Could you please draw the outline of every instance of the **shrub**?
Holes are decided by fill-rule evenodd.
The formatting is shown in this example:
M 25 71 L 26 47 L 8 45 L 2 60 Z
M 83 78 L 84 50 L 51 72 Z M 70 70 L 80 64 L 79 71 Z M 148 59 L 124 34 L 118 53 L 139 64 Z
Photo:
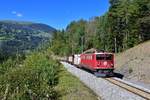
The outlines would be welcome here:
M 58 84 L 58 76 L 57 74 L 59 70 L 59 63 L 51 59 L 48 59 L 44 54 L 40 53 L 33 53 L 33 54 L 27 57 L 22 66 L 14 68 L 11 70 L 10 70 L 5 74 L 0 76 L 0 85 L 1 83 L 0 90 L 0 99 L 4 98 L 5 96 L 9 99 L 34 99 L 38 100 L 43 99 L 57 99 L 57 93 L 54 88 L 54 86 Z
M 131 68 L 129 68 L 129 74 L 133 72 L 133 69 Z
M 0 67 L 0 74 L 4 74 L 6 72 L 10 69 L 16 66 L 16 61 L 14 61 L 14 60 L 10 58 L 11 59 L 9 59 L 1 64 Z
M 3 74 L 4 74 L 9 70 L 10 70 L 15 67 L 17 67 L 21 65 L 23 60 L 25 59 L 25 55 L 16 55 L 15 57 L 11 57 L 5 61 L 1 62 L 0 67 L 0 75 Z

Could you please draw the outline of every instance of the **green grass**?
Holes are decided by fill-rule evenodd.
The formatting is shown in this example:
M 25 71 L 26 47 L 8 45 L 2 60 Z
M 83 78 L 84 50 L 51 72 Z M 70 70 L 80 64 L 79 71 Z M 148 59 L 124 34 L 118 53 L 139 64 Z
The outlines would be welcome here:
M 0 39 L 1 40 L 5 40 L 7 38 L 5 36 L 1 36 Z
M 93 92 L 93 91 L 88 88 L 77 78 L 72 75 L 70 74 L 72 73 L 66 72 L 68 71 L 64 69 L 64 68 L 63 66 L 59 74 L 60 78 L 59 76 L 59 83 L 56 87 L 56 90 L 59 91 L 60 95 L 60 99 L 63 100 L 98 100 L 98 98 Z
M 22 61 L 21 66 L 17 65 L 20 64 L 11 59 L 4 63 L 3 66 L 0 66 L 0 72 L 1 70 L 0 79 L 0 100 L 6 97 L 6 99 L 11 100 L 30 100 L 31 98 L 35 98 L 35 100 L 98 100 L 97 96 L 78 79 L 65 70 L 65 69 L 62 64 L 54 60 L 46 54 L 42 52 L 43 53 L 36 53 L 36 52 L 29 55 L 27 56 L 25 60 Z M 6 89 L 7 90 L 9 91 L 5 93 Z M 4 67 L 7 66 L 6 68 Z
M 9 40 L 14 39 L 13 36 L 0 36 L 0 40 Z

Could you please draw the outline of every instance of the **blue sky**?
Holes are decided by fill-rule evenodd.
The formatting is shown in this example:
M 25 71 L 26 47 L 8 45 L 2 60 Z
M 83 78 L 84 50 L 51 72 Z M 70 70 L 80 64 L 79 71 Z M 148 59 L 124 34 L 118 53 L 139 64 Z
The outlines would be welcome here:
M 66 27 L 71 21 L 76 20 L 83 19 L 87 20 L 95 16 L 99 16 L 104 14 L 104 13 L 108 11 L 109 5 L 109 0 L 0 0 L 0 20 L 15 20 L 28 21 L 44 23 L 49 25 L 57 29 L 62 29 Z

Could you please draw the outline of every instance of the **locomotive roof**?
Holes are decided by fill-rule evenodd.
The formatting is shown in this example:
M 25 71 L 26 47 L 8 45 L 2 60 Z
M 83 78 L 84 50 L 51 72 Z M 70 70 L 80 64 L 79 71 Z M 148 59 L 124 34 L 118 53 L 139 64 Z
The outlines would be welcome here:
M 96 53 L 93 54 L 112 54 L 114 53 L 104 52 L 98 52 Z
M 89 49 L 83 52 L 82 54 L 86 54 L 95 53 L 109 53 L 104 50 L 101 50 L 93 48 L 92 48 L 90 49 Z
M 114 53 L 106 52 L 97 52 L 93 53 L 81 53 L 84 54 L 112 54 Z
M 112 54 L 114 53 L 107 52 L 103 50 L 100 50 L 93 48 L 90 49 L 85 51 L 81 54 Z

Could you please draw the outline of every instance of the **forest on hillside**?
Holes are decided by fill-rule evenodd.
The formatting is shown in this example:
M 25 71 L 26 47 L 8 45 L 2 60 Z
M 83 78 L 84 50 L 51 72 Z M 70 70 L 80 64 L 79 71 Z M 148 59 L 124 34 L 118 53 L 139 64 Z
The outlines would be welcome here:
M 4 20 L 5 21 L 0 21 L 0 62 L 7 59 L 11 56 L 11 57 L 16 55 L 17 54 L 22 54 L 29 53 L 29 52 L 34 50 L 40 46 L 42 43 L 42 45 L 46 43 L 50 39 L 51 35 L 55 30 L 55 29 L 47 25 L 39 23 L 25 22 L 18 21 Z
M 60 55 L 68 55 L 76 53 L 80 53 L 84 51 L 85 50 L 92 48 L 102 49 L 108 51 L 118 53 L 116 52 L 121 52 L 138 44 L 148 40 L 150 39 L 150 1 L 148 0 L 110 0 L 110 7 L 108 11 L 103 16 L 99 16 L 91 18 L 89 21 L 87 21 L 83 19 L 77 21 L 73 21 L 69 24 L 65 30 L 58 31 L 54 34 L 51 42 L 52 50 L 55 54 Z

